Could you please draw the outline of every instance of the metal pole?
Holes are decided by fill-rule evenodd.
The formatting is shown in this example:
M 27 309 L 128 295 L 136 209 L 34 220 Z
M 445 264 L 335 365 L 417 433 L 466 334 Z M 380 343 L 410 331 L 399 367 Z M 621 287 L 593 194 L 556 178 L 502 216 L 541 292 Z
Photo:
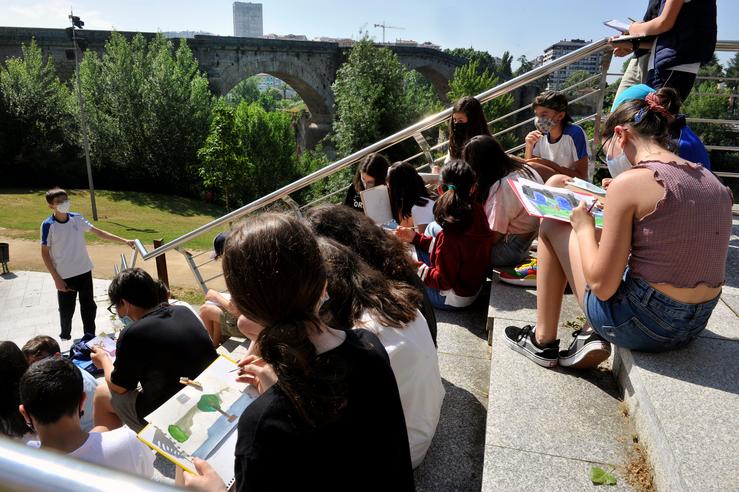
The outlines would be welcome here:
M 70 10 L 70 20 L 72 20 L 72 36 L 74 45 L 75 63 L 75 68 L 77 87 L 77 93 L 80 110 L 80 119 L 82 128 L 83 142 L 88 180 L 92 211 L 94 221 L 98 220 L 97 210 L 92 173 L 89 151 L 89 143 L 87 129 L 87 123 L 84 108 L 84 101 L 81 89 L 81 83 L 79 74 L 78 47 L 75 33 L 76 31 L 72 18 L 74 13 Z

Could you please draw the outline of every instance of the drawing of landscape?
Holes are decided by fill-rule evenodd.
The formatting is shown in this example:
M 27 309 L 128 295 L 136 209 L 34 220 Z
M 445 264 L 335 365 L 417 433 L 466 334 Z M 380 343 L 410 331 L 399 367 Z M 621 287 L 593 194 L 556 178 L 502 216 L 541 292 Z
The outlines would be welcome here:
M 543 185 L 523 179 L 511 182 L 519 192 L 524 201 L 524 205 L 530 214 L 542 217 L 552 218 L 569 222 L 572 211 L 583 200 L 588 207 L 592 203 L 593 197 L 572 192 L 568 190 Z M 603 211 L 595 207 L 591 212 L 594 217 L 596 227 L 603 228 Z
M 229 372 L 237 367 L 235 363 L 223 357 L 220 357 L 195 380 L 202 385 L 202 390 L 188 385 L 154 412 L 147 416 L 146 420 L 168 435 L 187 454 L 206 460 L 237 424 L 239 417 L 257 395 L 253 388 L 245 384 L 235 382 L 235 373 Z

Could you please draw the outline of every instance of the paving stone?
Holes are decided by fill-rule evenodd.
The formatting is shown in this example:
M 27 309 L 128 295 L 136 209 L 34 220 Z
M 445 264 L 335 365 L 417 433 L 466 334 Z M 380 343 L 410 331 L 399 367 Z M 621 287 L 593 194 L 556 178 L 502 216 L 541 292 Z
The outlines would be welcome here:
M 739 316 L 731 309 L 723 296 L 721 297 L 709 320 L 706 329 L 698 336 L 702 337 L 728 339 L 739 341 Z
M 615 367 L 626 389 L 627 399 L 643 443 L 647 444 L 655 470 L 657 486 L 663 490 L 736 490 L 735 474 L 739 467 L 739 413 L 739 365 L 739 341 L 700 337 L 685 349 L 661 354 L 649 354 L 619 350 Z
M 485 473 L 482 486 L 483 492 L 505 492 L 543 490 L 552 491 L 612 491 L 631 490 L 620 469 L 613 469 L 607 465 L 584 461 L 496 446 L 486 445 L 485 456 Z M 613 473 L 617 479 L 617 486 L 594 486 L 590 480 L 590 469 L 594 466 L 598 466 Z
M 504 328 L 512 321 L 499 318 L 495 320 L 491 362 L 491 380 L 488 413 L 486 445 L 493 445 L 587 461 L 592 461 L 616 465 L 625 463 L 626 451 L 624 443 L 626 424 L 619 412 L 618 388 L 611 374 L 600 370 L 576 371 L 543 368 L 509 348 L 504 339 Z
M 489 301 L 488 318 L 499 318 L 524 322 L 532 325 L 536 320 L 536 289 L 516 287 L 502 283 L 495 279 L 492 283 Z M 584 315 L 572 293 L 564 297 L 560 319 L 560 324 L 573 319 Z
M 437 324 L 438 328 L 437 333 L 437 344 L 439 353 L 472 357 L 481 358 L 489 360 L 489 351 L 486 343 L 479 343 L 487 341 L 484 328 L 484 316 L 478 310 L 476 313 L 476 324 L 464 323 L 452 323 L 450 318 L 446 318 L 442 315 L 438 314 Z M 441 319 L 449 320 L 443 323 Z

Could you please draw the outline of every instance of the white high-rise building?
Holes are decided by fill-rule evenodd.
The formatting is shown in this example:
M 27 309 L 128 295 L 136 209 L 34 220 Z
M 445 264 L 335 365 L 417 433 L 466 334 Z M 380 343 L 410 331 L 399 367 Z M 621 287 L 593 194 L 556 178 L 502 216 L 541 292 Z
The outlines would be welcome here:
M 563 84 L 568 77 L 574 72 L 579 71 L 584 71 L 593 74 L 599 73 L 601 68 L 602 53 L 598 52 L 587 57 L 579 61 L 575 62 L 564 68 L 556 71 L 549 75 L 548 80 L 548 89 L 559 90 L 563 88 Z M 536 67 L 561 57 L 590 43 L 580 39 L 573 39 L 571 40 L 563 40 L 550 46 L 544 52 L 544 56 L 537 58 Z
M 239 2 L 233 2 L 233 14 L 234 36 L 239 37 L 263 37 L 263 12 L 261 3 Z

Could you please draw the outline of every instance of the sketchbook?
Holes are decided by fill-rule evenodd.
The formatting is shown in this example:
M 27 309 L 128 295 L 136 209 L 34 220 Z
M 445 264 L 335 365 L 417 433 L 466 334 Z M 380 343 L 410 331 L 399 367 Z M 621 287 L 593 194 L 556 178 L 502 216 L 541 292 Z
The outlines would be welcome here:
M 630 45 L 635 42 L 639 43 L 642 42 L 650 42 L 654 40 L 656 36 L 644 36 L 630 35 L 626 34 L 612 38 L 610 41 L 611 44 L 627 43 Z
M 575 192 L 562 188 L 558 188 L 544 185 L 518 177 L 518 180 L 508 179 L 511 187 L 529 215 L 542 218 L 547 218 L 570 223 L 570 217 L 573 209 L 578 206 L 580 202 L 585 202 L 586 206 L 590 207 L 596 199 L 594 196 Z M 601 208 L 595 207 L 591 211 L 597 228 L 602 228 L 604 217 Z
M 105 334 L 102 334 L 86 342 L 87 347 L 91 349 L 96 346 L 102 348 L 110 357 L 112 361 L 115 361 L 116 355 L 116 350 L 117 344 L 116 340 L 110 337 Z
M 629 24 L 622 21 L 615 19 L 603 22 L 606 26 L 616 30 L 622 33 L 627 33 L 629 29 Z
M 259 395 L 251 385 L 235 382 L 237 363 L 226 357 L 220 356 L 194 380 L 195 385 L 189 384 L 144 419 L 149 423 L 138 435 L 140 440 L 186 471 L 197 474 L 192 461 L 195 457 L 208 461 L 229 488 L 234 481 L 234 460 L 238 419 L 244 411 Z
M 567 183 L 566 187 L 576 192 L 580 192 L 583 191 L 601 198 L 605 197 L 606 193 L 605 189 L 594 184 L 576 177 L 574 177 Z
M 364 209 L 365 215 L 374 221 L 378 225 L 385 224 L 393 220 L 388 189 L 385 185 L 379 185 L 360 192 Z

